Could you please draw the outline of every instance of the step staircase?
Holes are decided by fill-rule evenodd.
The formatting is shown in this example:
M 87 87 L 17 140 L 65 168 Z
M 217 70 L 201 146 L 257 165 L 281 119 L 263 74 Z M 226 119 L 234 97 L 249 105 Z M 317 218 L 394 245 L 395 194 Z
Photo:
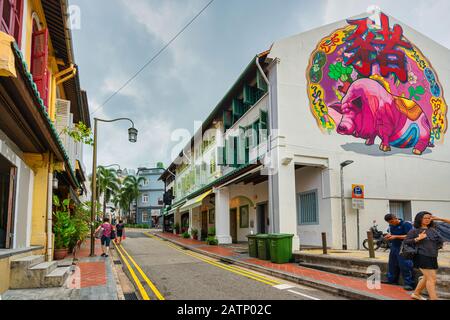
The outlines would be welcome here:
M 45 262 L 45 258 L 44 255 L 33 255 L 11 261 L 10 285 L 10 289 L 26 289 L 47 288 L 62 287 L 65 283 L 71 273 L 71 267 L 59 267 L 57 261 Z
M 366 272 L 369 266 L 379 266 L 383 280 L 387 280 L 386 276 L 387 272 L 387 263 L 378 261 L 372 261 L 370 262 L 358 259 L 353 259 L 335 258 L 331 256 L 321 255 L 298 254 L 294 256 L 296 261 L 300 266 L 307 268 L 314 269 L 337 274 L 359 278 L 363 278 L 367 279 L 368 275 Z M 442 267 L 438 270 L 436 287 L 439 297 L 445 299 L 450 299 L 450 268 L 446 267 Z M 420 275 L 420 271 L 416 275 L 416 281 Z M 400 284 L 404 283 L 403 282 L 400 276 Z

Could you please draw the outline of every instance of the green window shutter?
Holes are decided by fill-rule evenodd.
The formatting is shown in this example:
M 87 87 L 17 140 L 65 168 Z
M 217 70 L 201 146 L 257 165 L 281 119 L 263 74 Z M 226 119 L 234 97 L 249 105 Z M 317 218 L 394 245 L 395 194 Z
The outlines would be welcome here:
M 232 126 L 233 122 L 232 112 L 228 110 L 227 110 L 223 112 L 223 122 L 225 130 L 227 130 Z
M 234 167 L 238 167 L 239 165 L 239 138 L 237 137 L 233 137 L 233 165 Z
M 226 164 L 226 148 L 225 146 L 223 147 L 217 147 L 217 157 L 218 161 L 217 165 L 221 166 L 225 166 Z
M 317 191 L 309 191 L 311 192 L 302 193 L 298 195 L 298 202 L 297 206 L 298 212 L 298 220 L 299 224 L 303 225 L 312 225 L 319 224 L 318 207 L 318 198 Z
M 254 148 L 260 144 L 259 133 L 259 120 L 255 121 L 252 126 L 253 132 L 253 142 L 252 144 Z
M 248 85 L 244 85 L 243 96 L 243 101 L 246 106 L 247 106 L 247 110 L 257 102 L 265 93 L 266 92 L 262 90 L 255 87 L 252 87 Z
M 244 114 L 246 112 L 244 104 L 242 100 L 237 99 L 233 99 L 232 104 L 232 118 L 233 124 L 239 120 Z
M 257 74 L 257 88 L 263 92 L 263 94 L 267 92 L 268 90 L 267 84 L 260 72 L 258 69 Z
M 265 140 L 269 135 L 268 117 L 268 113 L 266 111 L 260 110 L 260 120 L 259 124 L 260 134 L 260 141 Z M 263 136 L 264 132 L 266 134 Z

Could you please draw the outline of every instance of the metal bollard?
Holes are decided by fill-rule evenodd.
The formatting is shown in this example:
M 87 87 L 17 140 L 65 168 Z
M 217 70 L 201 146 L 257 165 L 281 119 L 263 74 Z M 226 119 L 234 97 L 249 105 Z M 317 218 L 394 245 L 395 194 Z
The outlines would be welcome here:
M 375 258 L 375 253 L 373 239 L 373 235 L 372 231 L 368 231 L 367 234 L 368 243 L 369 249 L 369 257 L 371 258 Z
M 322 234 L 322 242 L 323 254 L 326 255 L 327 255 L 327 241 L 326 234 L 324 231 Z

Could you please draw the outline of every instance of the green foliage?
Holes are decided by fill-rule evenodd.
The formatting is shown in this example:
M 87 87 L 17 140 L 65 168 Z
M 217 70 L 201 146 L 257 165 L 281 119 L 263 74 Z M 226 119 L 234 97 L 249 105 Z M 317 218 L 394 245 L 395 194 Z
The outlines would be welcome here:
M 94 142 L 93 135 L 92 131 L 88 126 L 81 122 L 77 123 L 74 128 L 66 128 L 61 132 L 71 137 L 77 142 L 80 142 L 87 145 L 93 146 Z
M 208 236 L 206 240 L 207 244 L 210 245 L 214 245 L 214 246 L 218 245 L 218 239 L 214 236 Z
M 409 95 L 410 93 L 409 99 L 415 99 L 416 101 L 420 101 L 421 99 L 421 97 L 420 96 L 425 94 L 425 90 L 423 86 L 418 86 L 415 88 L 412 86 L 410 86 L 409 89 Z
M 216 234 L 216 232 L 215 227 L 211 227 L 209 228 L 208 229 L 208 236 L 215 236 Z
M 196 229 L 192 229 L 191 232 L 193 237 L 196 237 L 198 234 L 198 230 Z
M 73 221 L 70 216 L 70 211 L 69 207 L 70 203 L 70 199 L 65 199 L 62 203 L 57 196 L 53 196 L 53 203 L 56 208 L 56 211 L 52 213 L 55 219 L 53 223 L 53 231 L 55 235 L 55 249 L 64 249 L 69 248 L 70 243 L 77 231 Z
M 72 249 L 76 246 L 79 241 L 81 242 L 85 240 L 89 236 L 90 232 L 90 219 L 91 211 L 90 204 L 87 203 L 83 203 L 76 208 L 74 216 L 71 219 L 76 231 L 72 236 L 69 244 L 69 248 Z
M 177 221 L 174 226 L 174 227 L 176 231 L 176 233 L 179 233 L 180 229 L 180 225 Z
M 342 65 L 342 62 L 338 62 L 338 63 L 330 65 L 329 68 L 330 72 L 328 73 L 329 77 L 337 81 L 340 79 L 343 82 L 352 82 L 351 75 L 353 72 L 353 68 L 350 66 L 346 67 Z
M 164 169 L 164 163 L 160 162 L 157 163 L 157 168 L 162 169 Z
M 187 231 L 183 233 L 182 236 L 182 237 L 186 239 L 190 238 L 190 236 L 189 231 L 188 233 Z

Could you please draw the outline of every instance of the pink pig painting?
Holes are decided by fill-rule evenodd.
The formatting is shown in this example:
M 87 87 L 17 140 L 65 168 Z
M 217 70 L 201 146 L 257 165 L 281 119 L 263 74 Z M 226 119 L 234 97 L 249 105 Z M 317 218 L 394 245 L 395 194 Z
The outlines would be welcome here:
M 399 148 L 413 148 L 413 154 L 421 155 L 430 146 L 431 127 L 427 116 L 420 106 L 414 101 L 393 95 L 387 91 L 383 85 L 376 81 L 371 79 L 363 78 L 352 83 L 345 96 L 340 103 L 332 104 L 331 108 L 342 114 L 342 119 L 337 128 L 337 132 L 342 135 L 352 135 L 358 138 L 366 139 L 366 145 L 373 145 L 377 136 L 381 138 L 380 149 L 385 152 L 391 151 L 391 146 Z

